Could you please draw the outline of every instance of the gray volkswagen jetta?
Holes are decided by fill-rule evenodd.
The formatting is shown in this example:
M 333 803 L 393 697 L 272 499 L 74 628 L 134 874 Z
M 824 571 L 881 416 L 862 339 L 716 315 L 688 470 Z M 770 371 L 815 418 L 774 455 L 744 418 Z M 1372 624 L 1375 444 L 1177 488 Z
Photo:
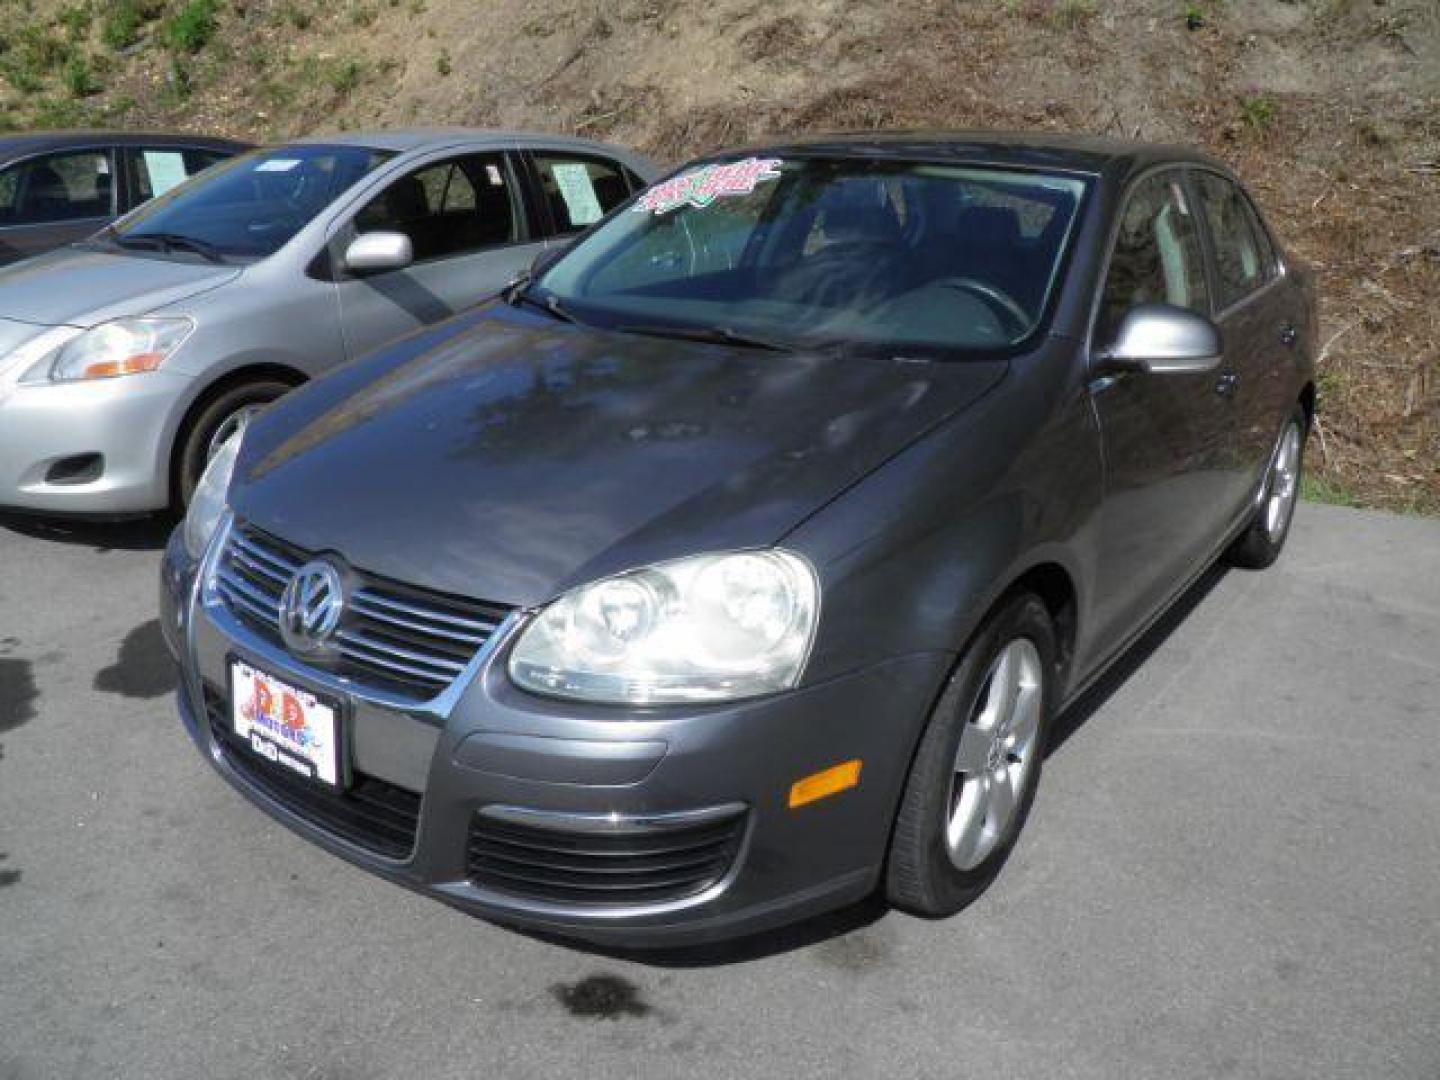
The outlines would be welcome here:
M 337 371 L 286 398 L 221 448 L 168 550 L 163 573 L 163 627 L 183 667 L 180 714 L 206 759 L 255 804 L 316 843 L 381 875 L 486 917 L 619 945 L 650 946 L 734 936 L 851 902 L 879 889 L 895 907 L 933 917 L 959 911 L 994 879 L 1026 823 L 1052 722 L 1217 556 L 1253 568 L 1275 560 L 1288 533 L 1313 406 L 1314 304 L 1305 268 L 1283 251 L 1245 191 L 1222 165 L 1188 150 L 1095 140 L 910 134 L 809 140 L 701 159 L 653 186 L 490 304 Z

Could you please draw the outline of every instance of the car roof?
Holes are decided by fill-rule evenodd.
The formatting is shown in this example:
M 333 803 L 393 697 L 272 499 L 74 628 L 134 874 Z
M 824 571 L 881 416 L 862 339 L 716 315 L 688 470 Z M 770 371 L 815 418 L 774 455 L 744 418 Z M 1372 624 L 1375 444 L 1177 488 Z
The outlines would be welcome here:
M 400 152 L 446 147 L 465 142 L 482 142 L 523 146 L 571 146 L 577 149 L 605 149 L 613 154 L 618 149 L 596 141 L 543 133 L 497 129 L 458 127 L 428 127 L 421 128 L 356 131 L 309 135 L 289 141 L 286 145 L 332 145 L 355 146 Z
M 233 150 L 238 151 L 248 148 L 250 143 L 225 138 L 170 132 L 132 131 L 75 129 L 70 130 L 38 131 L 0 136 L 0 160 L 7 160 L 49 150 L 104 145 L 182 146 Z
M 1092 174 L 1129 174 L 1155 164 L 1171 162 L 1199 163 L 1224 170 L 1224 166 L 1192 147 L 1089 135 L 987 130 L 914 130 L 878 132 L 844 132 L 812 135 L 744 147 L 738 152 L 756 154 L 856 157 L 895 160 L 953 161 L 1049 168 Z

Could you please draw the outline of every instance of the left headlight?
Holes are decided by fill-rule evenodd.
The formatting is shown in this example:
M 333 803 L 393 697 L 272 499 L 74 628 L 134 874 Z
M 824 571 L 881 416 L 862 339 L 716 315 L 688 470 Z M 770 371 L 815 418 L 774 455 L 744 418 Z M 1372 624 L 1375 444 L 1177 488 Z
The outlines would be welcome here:
M 601 703 L 648 704 L 733 700 L 787 690 L 798 684 L 818 623 L 820 595 L 815 572 L 807 560 L 786 550 L 762 550 L 694 556 L 633 571 L 577 588 L 548 605 L 523 632 L 508 661 L 510 676 L 521 687 L 537 693 Z
M 208 463 L 193 493 L 183 524 L 183 535 L 185 547 L 189 555 L 197 561 L 201 559 L 227 509 L 227 494 L 244 434 L 243 428 L 221 445 Z
M 194 330 L 194 323 L 188 318 L 147 318 L 117 319 L 98 325 L 71 338 L 51 354 L 32 366 L 22 378 L 28 382 L 64 382 L 112 378 L 157 370 L 185 342 Z

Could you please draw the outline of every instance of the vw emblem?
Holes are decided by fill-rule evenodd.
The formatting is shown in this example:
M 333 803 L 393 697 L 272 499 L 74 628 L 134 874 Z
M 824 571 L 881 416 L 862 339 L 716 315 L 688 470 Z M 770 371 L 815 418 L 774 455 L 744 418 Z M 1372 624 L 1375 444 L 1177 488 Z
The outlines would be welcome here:
M 285 588 L 280 599 L 278 617 L 280 633 L 286 645 L 297 653 L 313 653 L 323 650 L 336 630 L 345 609 L 344 587 L 339 571 L 332 563 L 322 560 L 315 560 L 300 567 Z

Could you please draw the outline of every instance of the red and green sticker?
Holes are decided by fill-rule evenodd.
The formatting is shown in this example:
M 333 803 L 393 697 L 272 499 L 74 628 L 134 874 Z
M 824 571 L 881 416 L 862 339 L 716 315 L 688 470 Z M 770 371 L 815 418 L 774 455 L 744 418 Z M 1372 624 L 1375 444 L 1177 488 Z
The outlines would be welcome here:
M 634 211 L 663 215 L 687 205 L 703 209 L 720 197 L 744 196 L 752 193 L 760 182 L 779 178 L 782 159 L 763 159 L 751 157 L 734 163 L 707 165 L 658 184 L 646 191 L 633 206 Z

